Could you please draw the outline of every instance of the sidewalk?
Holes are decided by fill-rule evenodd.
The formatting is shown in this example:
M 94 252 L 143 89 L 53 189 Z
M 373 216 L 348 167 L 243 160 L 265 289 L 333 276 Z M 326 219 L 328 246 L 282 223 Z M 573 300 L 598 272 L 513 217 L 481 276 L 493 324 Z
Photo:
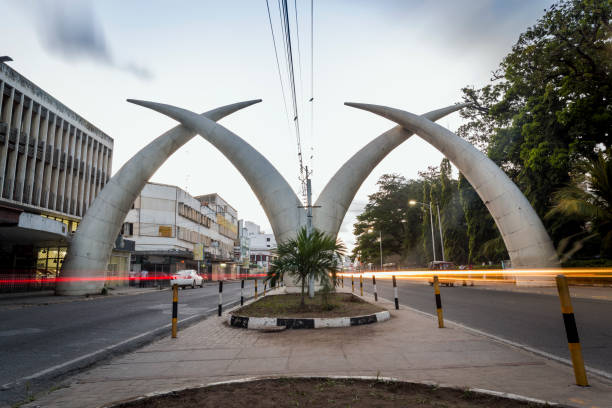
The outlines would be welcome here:
M 167 338 L 73 377 L 65 387 L 40 397 L 23 407 L 100 407 L 148 393 L 201 385 L 219 381 L 257 376 L 296 375 L 314 376 L 329 375 L 358 375 L 394 377 L 411 381 L 429 381 L 444 385 L 481 388 L 510 393 L 581 407 L 612 407 L 612 382 L 590 376 L 590 388 L 575 387 L 571 368 L 455 327 L 439 329 L 433 319 L 406 309 L 395 311 L 391 302 L 383 300 L 382 304 L 391 311 L 392 319 L 386 322 L 338 329 L 295 330 L 267 333 L 228 327 L 227 316 L 210 318 L 178 333 L 178 339 Z

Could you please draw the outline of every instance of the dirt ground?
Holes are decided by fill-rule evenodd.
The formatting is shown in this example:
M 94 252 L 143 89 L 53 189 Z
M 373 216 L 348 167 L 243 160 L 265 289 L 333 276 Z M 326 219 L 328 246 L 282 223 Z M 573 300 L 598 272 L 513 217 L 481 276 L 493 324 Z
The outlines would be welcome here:
M 340 407 L 344 408 L 373 407 L 387 408 L 395 407 L 444 408 L 468 408 L 493 407 L 498 408 L 543 407 L 543 405 L 522 402 L 484 395 L 468 391 L 409 383 L 368 380 L 314 379 L 285 378 L 273 380 L 262 380 L 245 383 L 230 384 L 186 390 L 118 405 L 113 408 L 194 408 L 217 407 L 237 408 L 242 407 L 259 408 L 268 407 L 272 408 L 295 407 Z
M 257 301 L 232 312 L 235 315 L 253 317 L 287 317 L 296 318 L 319 317 L 348 317 L 368 315 L 387 310 L 379 306 L 367 302 L 358 297 L 348 293 L 335 293 L 329 295 L 329 306 L 325 308 L 322 304 L 321 294 L 317 294 L 313 299 L 306 297 L 305 308 L 300 309 L 300 294 L 288 294 L 267 296 Z

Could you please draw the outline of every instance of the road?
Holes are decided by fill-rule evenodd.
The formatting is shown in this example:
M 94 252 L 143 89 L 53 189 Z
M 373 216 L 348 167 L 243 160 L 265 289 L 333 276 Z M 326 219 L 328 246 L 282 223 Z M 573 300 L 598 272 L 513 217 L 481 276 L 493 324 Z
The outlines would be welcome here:
M 482 289 L 482 288 L 456 286 L 454 287 L 441 287 L 441 295 L 444 317 L 460 324 L 566 359 L 570 359 L 558 297 L 546 295 Z M 612 313 L 612 302 L 603 300 L 574 298 L 572 301 L 586 366 L 612 373 L 612 324 L 610 320 Z M 433 288 L 426 284 L 398 280 L 399 303 L 430 314 L 436 315 Z M 377 282 L 378 294 L 386 299 L 394 300 L 391 280 L 378 278 Z M 371 279 L 365 279 L 364 290 L 373 294 Z M 355 293 L 359 291 L 359 284 L 356 278 Z M 350 278 L 345 278 L 345 286 L 350 284 Z
M 62 365 L 73 360 L 98 352 L 110 346 L 121 344 L 115 351 L 125 351 L 151 340 L 154 331 L 170 323 L 172 307 L 172 291 L 164 290 L 133 295 L 98 297 L 94 299 L 13 309 L 4 307 L 0 312 L 0 406 L 12 403 L 23 397 L 27 387 L 30 392 L 43 389 L 54 384 L 53 379 L 70 368 Z M 178 321 L 185 319 L 198 320 L 194 317 L 216 313 L 218 302 L 218 285 L 209 284 L 202 288 L 179 290 Z M 240 282 L 228 282 L 224 283 L 223 294 L 224 305 L 240 300 Z M 107 351 L 79 360 L 72 368 L 90 364 L 109 354 Z M 246 281 L 245 296 L 253 296 L 253 281 Z M 32 379 L 25 378 L 46 371 L 52 371 Z M 131 341 L 127 341 L 144 333 L 149 334 Z M 161 333 L 167 332 L 170 336 L 170 329 L 165 329 Z M 259 284 L 260 292 L 263 285 Z

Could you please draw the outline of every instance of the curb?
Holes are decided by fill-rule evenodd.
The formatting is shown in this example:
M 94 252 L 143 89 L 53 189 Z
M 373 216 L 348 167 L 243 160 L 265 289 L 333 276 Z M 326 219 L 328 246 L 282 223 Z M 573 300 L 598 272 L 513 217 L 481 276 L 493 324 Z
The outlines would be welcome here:
M 467 391 L 516 401 L 555 407 L 565 407 L 564 405 L 554 402 L 533 398 L 512 393 L 508 393 L 471 387 L 465 388 L 429 381 L 409 381 L 391 377 L 369 376 L 327 376 L 323 375 L 319 376 L 256 376 L 203 384 L 194 385 L 152 392 L 141 396 L 129 399 L 118 401 L 101 406 L 100 408 L 114 408 L 120 405 L 134 402 L 149 398 L 161 396 L 193 389 L 213 387 L 221 385 L 238 384 L 268 380 L 273 380 L 286 378 L 305 379 L 333 379 L 356 380 L 374 380 L 379 381 L 426 385 L 463 391 Z
M 229 315 L 228 322 L 230 326 L 255 330 L 283 326 L 288 329 L 312 329 L 342 327 L 347 327 L 382 322 L 390 319 L 390 312 L 386 310 L 375 314 L 350 317 L 328 318 L 279 318 L 257 317 L 250 317 L 235 315 Z

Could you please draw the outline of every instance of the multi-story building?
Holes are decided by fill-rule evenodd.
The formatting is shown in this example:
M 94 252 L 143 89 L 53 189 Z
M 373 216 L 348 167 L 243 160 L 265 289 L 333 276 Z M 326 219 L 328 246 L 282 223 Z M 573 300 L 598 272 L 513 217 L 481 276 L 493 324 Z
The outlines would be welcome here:
M 244 225 L 244 220 L 238 220 L 238 239 L 235 246 L 234 251 L 234 256 L 237 262 L 240 266 L 240 271 L 242 275 L 248 275 L 249 270 L 250 266 L 250 238 L 248 233 L 248 229 Z
M 267 234 L 261 230 L 260 226 L 250 221 L 245 221 L 243 226 L 247 229 L 250 242 L 250 253 L 251 263 L 256 269 L 256 273 L 268 273 L 271 262 L 275 259 L 274 250 L 278 247 L 274 235 L 275 234 Z
M 6 280 L 26 282 L 22 284 L 2 285 L 0 291 L 27 290 L 45 287 L 44 282 L 52 282 L 59 272 L 71 237 L 83 215 L 110 177 L 112 167 L 113 139 L 4 63 L 0 64 L 0 273 Z
M 133 258 L 132 270 L 136 273 L 146 270 L 149 276 L 165 276 L 183 269 L 197 269 L 203 275 L 208 275 L 208 279 L 232 278 L 237 273 L 234 261 L 234 239 L 227 236 L 229 229 L 225 223 L 221 225 L 217 205 L 199 200 L 178 187 L 149 182 L 145 186 L 127 216 L 122 229 L 124 236 L 135 241 L 135 252 Z M 201 261 L 194 260 L 194 251 L 197 245 L 202 245 L 205 258 Z

